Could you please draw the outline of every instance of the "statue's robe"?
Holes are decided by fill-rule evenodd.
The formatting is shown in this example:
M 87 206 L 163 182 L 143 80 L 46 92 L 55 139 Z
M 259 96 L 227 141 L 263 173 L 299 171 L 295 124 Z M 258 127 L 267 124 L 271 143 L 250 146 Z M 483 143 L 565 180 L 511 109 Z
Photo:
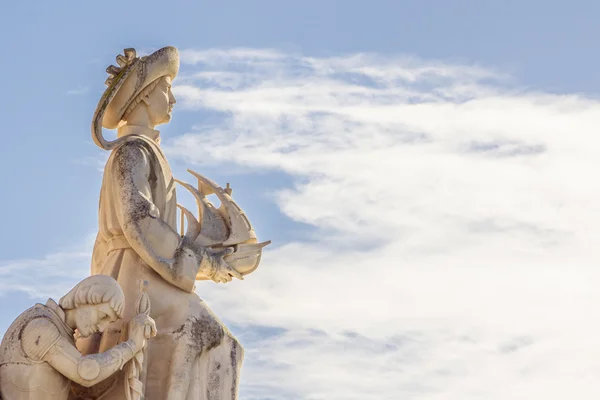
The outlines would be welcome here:
M 136 137 L 113 150 L 105 167 L 99 206 L 99 230 L 93 252 L 91 274 L 106 274 L 117 280 L 123 289 L 126 301 L 124 319 L 111 325 L 101 336 L 78 342 L 78 347 L 85 354 L 103 351 L 117 344 L 121 335 L 121 326 L 133 317 L 141 279 L 149 282 L 148 294 L 151 302 L 151 316 L 156 322 L 158 336 L 149 341 L 145 387 L 145 400 L 168 400 L 201 399 L 212 400 L 237 399 L 239 375 L 244 350 L 227 329 L 193 291 L 197 266 L 195 259 L 190 257 L 180 263 L 185 268 L 174 270 L 173 258 L 178 257 L 181 238 L 177 231 L 175 182 L 168 164 L 158 144 L 158 131 L 133 126 L 129 133 Z M 102 399 L 123 399 L 122 384 L 117 384 L 114 393 Z
M 0 398 L 7 400 L 67 400 L 70 391 L 71 381 L 56 370 L 44 360 L 44 356 L 61 337 L 74 345 L 73 330 L 66 324 L 64 311 L 50 298 L 45 305 L 37 304 L 24 312 L 15 320 L 7 330 L 0 346 Z

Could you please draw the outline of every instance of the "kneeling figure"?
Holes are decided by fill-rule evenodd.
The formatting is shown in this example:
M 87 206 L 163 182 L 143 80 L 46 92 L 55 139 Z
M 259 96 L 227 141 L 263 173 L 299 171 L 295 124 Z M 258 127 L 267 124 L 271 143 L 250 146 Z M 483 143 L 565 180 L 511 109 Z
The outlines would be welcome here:
M 145 314 L 141 314 L 131 320 L 129 328 L 129 339 L 102 353 L 83 356 L 77 349 L 74 342 L 75 328 L 81 337 L 86 337 L 96 332 L 102 332 L 108 324 L 122 318 L 124 307 L 124 294 L 117 282 L 111 277 L 103 275 L 96 275 L 87 278 L 79 283 L 57 303 L 50 298 L 45 305 L 37 304 L 20 315 L 7 330 L 0 346 L 0 397 L 4 400 L 66 400 L 69 396 L 71 381 L 85 387 L 90 387 L 106 379 L 120 369 L 144 347 L 145 340 L 156 335 L 155 322 Z

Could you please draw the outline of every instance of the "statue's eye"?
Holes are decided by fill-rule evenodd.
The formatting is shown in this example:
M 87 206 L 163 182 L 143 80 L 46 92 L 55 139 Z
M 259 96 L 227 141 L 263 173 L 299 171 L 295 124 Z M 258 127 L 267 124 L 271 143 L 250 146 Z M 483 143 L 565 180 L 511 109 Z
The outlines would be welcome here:
M 108 316 L 105 313 L 101 312 L 99 312 L 99 316 L 98 314 L 100 320 L 104 319 Z

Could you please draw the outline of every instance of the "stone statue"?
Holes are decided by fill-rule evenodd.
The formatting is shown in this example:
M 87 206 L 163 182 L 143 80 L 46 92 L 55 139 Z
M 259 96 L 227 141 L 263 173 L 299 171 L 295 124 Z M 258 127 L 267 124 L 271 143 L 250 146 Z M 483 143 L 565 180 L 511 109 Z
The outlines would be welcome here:
M 7 330 L 0 346 L 0 397 L 5 400 L 67 400 L 70 392 L 71 381 L 87 388 L 108 378 L 136 355 L 144 346 L 145 340 L 156 334 L 156 328 L 153 320 L 146 314 L 138 315 L 129 322 L 129 339 L 99 354 L 82 355 L 75 346 L 74 340 L 75 328 L 81 337 L 87 337 L 96 332 L 102 332 L 108 324 L 121 318 L 124 310 L 124 295 L 118 284 L 113 278 L 101 274 L 87 278 L 79 283 L 57 303 L 50 298 L 45 305 L 37 304 L 20 315 Z
M 117 55 L 118 66 L 108 67 L 107 88 L 98 105 L 92 124 L 92 134 L 96 145 L 111 152 L 105 167 L 100 197 L 99 216 L 99 230 L 93 252 L 91 273 L 111 276 L 119 282 L 125 294 L 124 322 L 135 316 L 134 306 L 139 280 L 149 281 L 148 295 L 152 305 L 150 315 L 156 322 L 158 333 L 149 343 L 145 366 L 144 399 L 149 400 L 209 399 L 214 400 L 237 399 L 239 376 L 244 351 L 234 336 L 194 292 L 196 279 L 225 283 L 254 271 L 260 259 L 261 248 L 269 242 L 257 243 L 256 236 L 244 214 L 231 199 L 231 188 L 223 189 L 197 173 L 199 188 L 178 181 L 196 196 L 200 215 L 197 220 L 190 211 L 182 207 L 182 215 L 187 217 L 187 234 L 178 234 L 177 219 L 176 182 L 160 146 L 160 135 L 155 126 L 170 122 L 172 109 L 176 101 L 171 90 L 171 85 L 179 70 L 179 56 L 176 47 L 165 47 L 146 57 L 137 57 L 135 49 L 124 49 L 124 55 Z M 114 347 L 119 341 L 123 322 L 117 321 L 102 333 L 78 342 L 77 346 L 87 355 Z M 117 384 L 101 399 L 123 399 L 122 384 Z M 103 137 L 102 128 L 118 129 L 117 140 L 108 141 Z M 214 192 L 221 200 L 223 205 L 217 210 L 205 198 Z

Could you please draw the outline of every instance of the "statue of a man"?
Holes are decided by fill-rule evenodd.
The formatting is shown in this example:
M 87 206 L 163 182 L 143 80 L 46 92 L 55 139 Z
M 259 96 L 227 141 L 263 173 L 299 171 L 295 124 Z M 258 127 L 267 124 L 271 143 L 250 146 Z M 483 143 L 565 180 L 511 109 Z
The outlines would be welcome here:
M 121 318 L 124 308 L 124 294 L 116 281 L 109 276 L 99 275 L 87 278 L 79 283 L 57 303 L 50 298 L 45 305 L 37 304 L 20 315 L 7 330 L 0 346 L 0 397 L 5 400 L 68 400 L 72 380 L 83 387 L 90 387 L 110 377 L 143 348 L 146 339 L 156 334 L 156 328 L 152 319 L 144 313 L 137 316 L 129 322 L 129 340 L 109 349 L 101 354 L 82 355 L 75 346 L 74 333 L 76 328 L 81 337 L 87 337 L 95 332 L 101 332 L 108 324 Z
M 149 341 L 145 387 L 145 400 L 209 399 L 213 400 L 236 399 L 243 349 L 234 337 L 194 292 L 195 281 L 199 275 L 223 283 L 242 276 L 222 259 L 232 250 L 213 251 L 188 240 L 177 233 L 175 182 L 168 163 L 160 147 L 160 136 L 155 127 L 170 121 L 172 108 L 176 101 L 171 91 L 171 84 L 178 72 L 179 58 L 177 48 L 167 47 L 139 59 L 132 48 L 117 57 L 118 67 L 108 67 L 107 91 L 101 99 L 95 114 L 92 131 L 95 142 L 104 149 L 112 151 L 105 167 L 100 197 L 99 216 L 99 230 L 93 253 L 91 273 L 112 276 L 119 282 L 125 293 L 125 320 L 133 317 L 138 280 L 148 280 L 151 305 L 151 314 L 159 331 L 157 337 Z M 77 345 L 86 353 L 95 353 L 113 347 L 121 336 L 121 327 L 118 322 L 111 325 L 102 336 Z M 102 128 L 118 129 L 118 138 L 110 143 L 102 137 Z M 116 390 L 123 385 L 116 385 L 116 389 L 102 399 L 122 399 L 123 395 Z

